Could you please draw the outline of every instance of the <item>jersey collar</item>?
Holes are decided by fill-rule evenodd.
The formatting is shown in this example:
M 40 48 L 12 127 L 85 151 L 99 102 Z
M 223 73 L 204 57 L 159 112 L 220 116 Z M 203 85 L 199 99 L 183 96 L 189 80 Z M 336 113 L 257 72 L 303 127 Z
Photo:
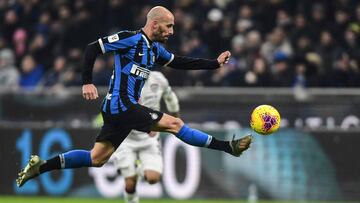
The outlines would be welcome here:
M 140 31 L 142 35 L 142 37 L 143 37 L 147 44 L 148 48 L 150 48 L 150 47 L 152 43 L 152 42 L 145 33 L 142 29 Z

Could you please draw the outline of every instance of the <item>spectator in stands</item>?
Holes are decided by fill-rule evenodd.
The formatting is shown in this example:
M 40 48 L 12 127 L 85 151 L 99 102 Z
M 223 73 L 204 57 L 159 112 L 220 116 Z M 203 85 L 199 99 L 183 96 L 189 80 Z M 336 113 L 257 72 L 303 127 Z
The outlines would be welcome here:
M 331 80 L 333 82 L 331 86 L 340 87 L 350 87 L 359 86 L 359 79 L 360 81 L 359 74 L 358 74 L 360 70 L 356 61 L 352 60 L 347 53 L 344 52 L 339 55 L 337 59 L 334 63 L 334 67 L 332 71 Z
M 15 10 L 11 9 L 10 9 L 6 11 L 3 20 L 2 24 L 1 22 L 0 30 L 5 40 L 5 41 L 10 42 L 12 41 L 15 31 L 20 27 L 19 17 Z
M 359 63 L 360 61 L 360 48 L 359 43 L 360 43 L 359 39 L 359 35 L 349 28 L 345 30 L 344 37 L 344 41 L 343 48 L 348 54 L 349 52 L 350 57 L 356 60 L 357 58 L 357 63 Z
M 314 41 L 319 41 L 320 37 L 320 35 L 324 30 L 328 30 L 330 26 L 329 23 L 331 22 L 326 18 L 327 12 L 326 14 L 327 11 L 324 5 L 320 3 L 316 3 L 312 5 L 311 16 L 311 24 L 310 28 L 312 33 L 313 33 Z
M 13 41 L 13 45 L 15 53 L 15 54 L 18 60 L 19 59 L 21 58 L 26 54 L 27 50 L 27 32 L 26 30 L 22 28 L 18 28 L 14 33 L 12 41 Z
M 309 27 L 308 22 L 306 19 L 305 15 L 301 13 L 296 14 L 294 24 L 294 25 L 290 33 L 290 39 L 293 46 L 297 46 L 296 45 L 300 37 L 305 36 L 307 36 L 311 39 L 309 40 L 313 40 L 315 37 Z
M 18 86 L 19 77 L 19 73 L 17 68 L 15 65 L 15 57 L 13 51 L 10 49 L 1 49 L 0 52 L 0 88 L 5 89 L 16 89 Z
M 292 19 L 286 10 L 282 9 L 278 10 L 276 18 L 276 26 L 278 27 L 282 27 L 286 32 L 290 31 L 293 25 Z
M 258 58 L 259 58 L 260 54 L 260 49 L 262 44 L 262 40 L 260 32 L 256 30 L 252 30 L 247 33 L 245 39 L 245 46 L 247 54 L 248 60 L 253 61 Z
M 271 71 L 273 75 L 273 80 L 271 84 L 271 86 L 287 87 L 291 87 L 293 84 L 294 78 L 293 80 L 294 76 L 293 72 L 294 72 L 290 66 L 290 60 L 289 56 L 285 53 L 279 52 L 277 52 L 274 57 L 274 62 L 271 68 Z
M 172 38 L 167 48 L 172 51 L 195 57 L 199 55 L 211 57 L 212 54 L 228 49 L 233 49 L 233 58 L 228 71 L 201 71 L 181 72 L 171 69 L 161 69 L 173 85 L 178 86 L 188 85 L 235 86 L 268 84 L 260 77 L 256 77 L 259 81 L 252 84 L 248 83 L 252 77 L 255 61 L 259 58 L 265 59 L 265 63 L 272 69 L 283 64 L 275 60 L 275 55 L 279 53 L 287 55 L 287 67 L 295 73 L 298 67 L 306 66 L 306 73 L 311 69 L 313 79 L 319 83 L 309 82 L 310 86 L 315 85 L 339 86 L 348 84 L 342 83 L 337 83 L 331 79 L 335 63 L 339 63 L 339 55 L 343 52 L 347 53 L 350 61 L 360 63 L 359 43 L 360 29 L 360 4 L 357 0 L 335 1 L 316 1 L 311 4 L 301 1 L 272 0 L 268 1 L 237 1 L 233 0 L 221 1 L 170 0 L 166 1 L 130 1 L 123 0 L 89 1 L 84 0 L 68 1 L 6 1 L 0 4 L 0 49 L 9 48 L 14 52 L 17 64 L 15 66 L 21 67 L 20 63 L 25 55 L 32 55 L 38 63 L 42 64 L 44 69 L 56 72 L 52 67 L 57 56 L 61 55 L 65 57 L 67 68 L 63 70 L 67 78 L 65 86 L 80 85 L 79 76 L 79 64 L 83 50 L 87 42 L 96 40 L 96 36 L 107 35 L 123 28 L 136 28 L 141 27 L 148 11 L 155 4 L 164 4 L 173 10 L 176 18 L 175 29 L 182 32 Z M 269 71 L 271 78 L 280 77 L 275 72 Z M 316 61 L 315 65 L 307 60 L 308 56 Z M 110 66 L 107 62 L 104 70 L 108 70 Z M 304 64 L 292 61 L 305 60 Z M 351 73 L 359 77 L 360 72 Z
M 40 81 L 41 80 L 44 73 L 44 69 L 43 65 L 40 64 L 36 62 L 36 61 L 32 55 L 25 55 L 21 62 L 21 75 L 19 83 L 20 87 L 25 90 L 34 90 L 37 88 Z
M 274 61 L 275 54 L 279 53 L 280 52 L 285 55 L 286 55 L 287 59 L 291 57 L 293 53 L 293 49 L 286 37 L 286 35 L 283 29 L 279 27 L 276 27 L 271 33 L 265 43 L 263 44 L 261 48 L 261 52 L 262 56 L 266 59 L 268 63 L 272 64 Z
M 44 87 L 50 87 L 56 89 L 61 88 L 64 86 L 62 82 L 64 82 L 61 80 L 63 80 L 66 69 L 67 62 L 65 57 L 63 56 L 57 56 L 54 61 L 53 67 L 47 71 L 41 82 Z
M 327 31 L 322 31 L 320 37 L 320 43 L 316 49 L 316 51 L 320 56 L 322 60 L 322 66 L 320 70 L 321 71 L 320 73 L 325 75 L 331 73 L 333 65 L 335 59 L 339 54 L 340 50 L 339 49 L 336 45 L 332 35 L 331 32 L 326 30 Z
M 338 9 L 337 11 L 336 9 L 334 16 L 335 20 L 331 26 L 331 31 L 334 37 L 334 39 L 337 43 L 342 44 L 344 43 L 344 30 L 346 30 L 349 24 L 350 18 L 350 17 L 347 11 L 343 9 Z
M 253 87 L 268 86 L 272 86 L 272 76 L 269 70 L 269 68 L 264 58 L 258 57 L 253 61 L 251 69 L 245 73 L 245 77 L 244 79 L 247 86 Z
M 28 47 L 28 53 L 32 55 L 37 62 L 45 66 L 44 67 L 44 68 L 48 67 L 51 65 L 52 61 L 51 51 L 49 51 L 49 47 L 48 46 L 47 41 L 44 36 L 45 35 L 40 34 L 36 34 L 32 39 Z

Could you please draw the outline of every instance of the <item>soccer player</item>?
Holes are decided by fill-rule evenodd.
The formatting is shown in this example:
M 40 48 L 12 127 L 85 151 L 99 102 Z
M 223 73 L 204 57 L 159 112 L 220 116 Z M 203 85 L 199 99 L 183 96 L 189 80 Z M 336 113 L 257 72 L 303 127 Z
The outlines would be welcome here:
M 124 177 L 125 179 L 125 185 L 124 198 L 126 203 L 139 203 L 139 198 L 136 192 L 137 179 L 139 176 L 144 178 L 148 183 L 153 184 L 159 182 L 163 169 L 163 162 L 162 158 L 158 132 L 151 132 L 150 134 L 143 132 L 133 130 L 114 153 L 113 158 L 115 165 Z M 145 106 L 158 111 L 160 110 L 160 105 L 162 98 L 164 101 L 167 109 L 170 114 L 179 117 L 179 105 L 178 98 L 172 90 L 167 80 L 163 74 L 157 71 L 152 71 L 143 88 L 139 103 Z
M 161 43 L 165 43 L 173 33 L 174 17 L 172 13 L 164 7 L 157 6 L 148 11 L 146 24 L 141 30 L 133 32 L 129 31 L 123 31 L 107 37 L 101 38 L 94 42 L 87 45 L 84 54 L 82 95 L 87 100 L 93 100 L 98 98 L 97 88 L 92 83 L 92 68 L 98 54 L 110 52 L 114 54 L 115 67 L 109 85 L 109 91 L 103 101 L 101 112 L 103 116 L 104 123 L 91 150 L 72 150 L 54 157 L 48 160 L 41 160 L 38 155 L 31 156 L 28 165 L 18 174 L 17 184 L 20 188 L 28 180 L 46 172 L 58 169 L 64 169 L 84 167 L 101 167 L 108 159 L 132 130 L 147 132 L 154 131 L 171 133 L 184 142 L 194 146 L 203 147 L 223 151 L 235 156 L 240 156 L 242 152 L 249 148 L 252 139 L 250 134 L 243 138 L 226 141 L 219 140 L 201 131 L 191 128 L 180 119 L 153 109 L 138 104 L 141 90 L 155 63 L 165 67 L 188 70 L 195 69 L 217 69 L 227 63 L 231 54 L 228 50 L 222 53 L 214 60 L 195 58 L 174 55 L 164 48 Z

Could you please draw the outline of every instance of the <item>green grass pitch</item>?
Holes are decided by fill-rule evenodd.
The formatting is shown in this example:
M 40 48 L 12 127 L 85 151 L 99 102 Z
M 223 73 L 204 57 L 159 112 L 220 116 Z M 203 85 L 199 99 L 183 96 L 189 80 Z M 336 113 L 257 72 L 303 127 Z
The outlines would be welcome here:
M 4 196 L 0 196 L 0 202 L 3 203 L 121 203 L 124 201 L 121 199 L 110 199 L 94 198 L 88 199 L 90 198 L 62 198 L 40 197 L 24 197 Z M 161 199 L 157 199 L 147 200 L 143 199 L 139 201 L 142 203 L 247 203 L 247 201 L 231 200 L 179 200 Z M 326 203 L 324 202 L 319 202 L 311 201 L 307 202 L 303 201 L 259 201 L 256 203 Z M 339 202 L 330 202 L 333 203 L 341 203 Z M 349 203 L 351 202 L 346 202 Z

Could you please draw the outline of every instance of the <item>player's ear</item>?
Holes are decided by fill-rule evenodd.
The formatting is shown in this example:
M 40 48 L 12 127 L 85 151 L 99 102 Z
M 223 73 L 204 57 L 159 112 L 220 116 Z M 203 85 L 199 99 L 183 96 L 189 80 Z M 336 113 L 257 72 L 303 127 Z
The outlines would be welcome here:
M 159 22 L 155 20 L 152 22 L 152 28 L 153 30 L 157 30 L 159 26 Z

